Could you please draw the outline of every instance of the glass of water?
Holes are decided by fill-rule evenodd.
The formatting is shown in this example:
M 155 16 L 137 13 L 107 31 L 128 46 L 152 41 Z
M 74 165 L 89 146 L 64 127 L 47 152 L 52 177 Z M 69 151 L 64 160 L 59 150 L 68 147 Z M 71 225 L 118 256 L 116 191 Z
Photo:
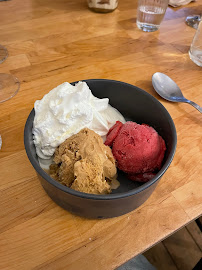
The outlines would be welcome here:
M 197 29 L 195 34 L 189 51 L 189 55 L 192 61 L 197 65 L 201 67 L 202 67 L 202 21 L 200 21 L 200 22 Z
M 88 6 L 90 9 L 96 12 L 105 13 L 111 12 L 115 10 L 117 8 L 118 4 L 118 0 L 87 0 Z
M 167 9 L 169 0 L 138 0 L 137 17 L 137 27 L 142 30 L 148 32 L 152 32 L 158 30 L 160 26 L 161 21 L 162 21 L 165 14 L 166 10 Z

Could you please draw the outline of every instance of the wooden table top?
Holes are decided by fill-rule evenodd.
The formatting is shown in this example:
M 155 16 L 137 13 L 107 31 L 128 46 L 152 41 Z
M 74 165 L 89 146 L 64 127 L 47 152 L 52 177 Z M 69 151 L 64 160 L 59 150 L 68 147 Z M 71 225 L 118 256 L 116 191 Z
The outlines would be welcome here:
M 115 12 L 107 14 L 95 14 L 87 8 L 85 0 L 34 0 L 0 2 L 1 21 L 0 26 L 0 43 L 6 46 L 10 55 L 0 66 L 0 73 L 11 73 L 19 78 L 21 85 L 19 93 L 9 101 L 0 104 L 0 133 L 4 142 L 0 154 L 0 201 L 1 205 L 0 216 L 0 269 L 66 269 L 71 270 L 84 269 L 113 269 L 138 254 L 143 252 L 202 214 L 201 151 L 202 118 L 200 113 L 188 104 L 170 103 L 161 99 L 153 90 L 151 82 L 152 73 L 159 71 L 168 74 L 177 82 L 186 97 L 202 105 L 202 69 L 189 60 L 188 51 L 196 30 L 185 25 L 186 15 L 199 14 L 202 10 L 202 2 L 198 1 L 180 8 L 168 8 L 163 22 L 159 31 L 152 33 L 145 33 L 137 29 L 135 22 L 137 1 L 128 0 L 120 1 L 118 8 Z M 23 142 L 23 133 L 25 122 L 36 100 L 41 98 L 53 88 L 65 81 L 71 82 L 91 78 L 105 78 L 123 81 L 137 86 L 152 94 L 164 105 L 171 115 L 176 126 L 178 138 L 177 150 L 172 164 L 147 202 L 135 211 L 120 217 L 104 220 L 90 220 L 72 215 L 58 206 L 50 199 L 41 186 L 35 172 L 26 155 Z

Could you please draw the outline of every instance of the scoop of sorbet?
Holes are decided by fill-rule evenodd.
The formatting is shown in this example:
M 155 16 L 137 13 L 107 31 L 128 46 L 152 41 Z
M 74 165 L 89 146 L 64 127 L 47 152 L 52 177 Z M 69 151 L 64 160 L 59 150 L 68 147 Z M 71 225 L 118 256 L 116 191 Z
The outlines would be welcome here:
M 110 142 L 110 145 L 112 145 L 112 151 L 117 163 L 118 168 L 123 171 L 127 173 L 129 178 L 132 180 L 142 182 L 147 182 L 155 176 L 155 173 L 161 169 L 162 164 L 166 148 L 165 142 L 160 135 L 156 132 L 154 128 L 144 124 L 140 125 L 134 122 L 127 122 L 121 126 L 116 123 L 111 129 L 107 136 L 106 142 Z M 113 141 L 109 139 L 113 137 Z

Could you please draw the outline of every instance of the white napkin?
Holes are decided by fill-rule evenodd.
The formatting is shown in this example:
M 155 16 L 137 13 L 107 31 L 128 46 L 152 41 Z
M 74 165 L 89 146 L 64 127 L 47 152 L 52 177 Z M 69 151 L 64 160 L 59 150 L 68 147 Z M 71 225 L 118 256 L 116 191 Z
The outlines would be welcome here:
M 193 1 L 196 1 L 194 0 L 169 0 L 169 5 L 174 6 L 172 7 L 177 7 L 183 5 L 185 5 Z

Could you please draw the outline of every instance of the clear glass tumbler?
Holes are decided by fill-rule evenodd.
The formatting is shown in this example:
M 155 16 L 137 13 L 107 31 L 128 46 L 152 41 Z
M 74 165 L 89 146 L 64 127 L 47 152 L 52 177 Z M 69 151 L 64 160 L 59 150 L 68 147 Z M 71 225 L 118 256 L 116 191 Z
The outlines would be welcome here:
M 137 17 L 137 27 L 142 30 L 148 32 L 152 32 L 158 30 L 165 14 L 166 10 L 167 9 L 169 0 L 138 0 Z
M 192 42 L 189 52 L 190 59 L 197 65 L 201 67 L 202 67 L 202 21 L 200 21 L 200 22 L 197 29 Z
M 88 6 L 90 9 L 96 12 L 102 13 L 106 13 L 114 11 L 117 8 L 118 4 L 118 0 L 87 0 Z
M 0 45 L 0 63 L 4 62 L 8 56 L 8 52 L 6 48 L 4 46 Z

